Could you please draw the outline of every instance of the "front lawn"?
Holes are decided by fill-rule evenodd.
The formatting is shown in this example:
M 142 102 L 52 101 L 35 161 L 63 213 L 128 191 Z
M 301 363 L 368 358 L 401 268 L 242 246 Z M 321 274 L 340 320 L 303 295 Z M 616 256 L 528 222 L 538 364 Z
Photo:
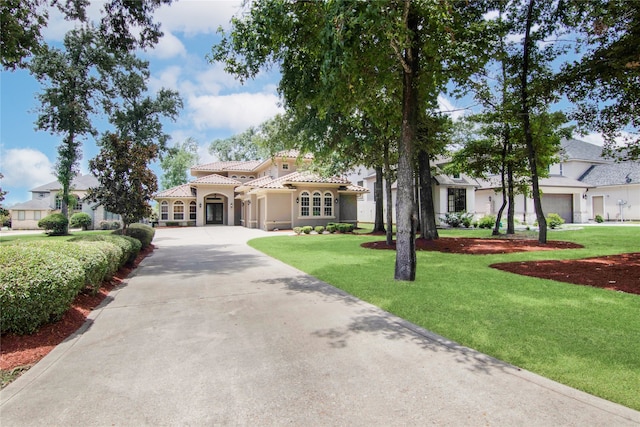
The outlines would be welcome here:
M 587 227 L 577 230 L 549 231 L 549 239 L 569 241 L 583 245 L 584 249 L 574 249 L 493 255 L 461 255 L 436 252 L 418 252 L 417 280 L 413 282 L 397 282 L 393 280 L 395 252 L 361 248 L 360 244 L 367 241 L 384 240 L 384 236 L 348 235 L 277 236 L 251 240 L 249 245 L 374 305 L 466 346 L 573 387 L 640 411 L 640 296 L 595 288 L 521 276 L 489 268 L 492 263 L 549 259 L 573 259 L 640 251 L 640 227 Z M 443 237 L 489 237 L 490 230 L 444 230 L 439 234 Z

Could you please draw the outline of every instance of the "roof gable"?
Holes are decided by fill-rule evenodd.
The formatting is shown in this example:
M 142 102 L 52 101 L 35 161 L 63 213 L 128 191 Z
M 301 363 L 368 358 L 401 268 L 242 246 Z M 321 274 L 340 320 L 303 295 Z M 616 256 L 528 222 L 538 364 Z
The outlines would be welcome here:
M 71 183 L 70 189 L 80 191 L 87 190 L 92 187 L 98 187 L 99 183 L 98 179 L 94 176 L 90 174 L 84 175 L 79 175 L 74 178 Z M 58 181 L 52 181 L 52 182 L 45 184 L 30 190 L 30 192 L 50 192 L 57 191 L 62 189 L 62 184 Z
M 599 146 L 583 141 L 575 139 L 563 139 L 561 142 L 561 146 L 560 153 L 563 161 L 572 161 L 581 160 L 591 162 L 596 162 L 600 163 L 605 162 L 609 162 L 612 160 L 602 157 L 603 148 Z
M 190 184 L 184 184 L 179 186 L 170 188 L 160 192 L 155 195 L 155 198 L 196 198 L 192 188 Z
M 640 184 L 640 163 L 636 162 L 624 162 L 618 163 L 595 165 L 587 170 L 580 179 L 584 183 L 595 186 L 615 185 Z

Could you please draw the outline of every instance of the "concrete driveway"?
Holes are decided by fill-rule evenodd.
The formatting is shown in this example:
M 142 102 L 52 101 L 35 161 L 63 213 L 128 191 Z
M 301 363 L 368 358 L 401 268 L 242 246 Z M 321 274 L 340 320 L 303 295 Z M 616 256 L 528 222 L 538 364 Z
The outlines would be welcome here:
M 0 421 L 3 426 L 24 426 L 258 425 L 326 425 L 371 426 L 440 425 L 615 426 L 640 425 L 640 413 L 547 380 L 458 345 L 393 316 L 247 247 L 247 239 L 270 234 L 238 227 L 203 227 L 179 229 L 158 229 L 154 243 L 158 248 L 142 263 L 125 285 L 112 292 L 104 304 L 93 312 L 82 330 L 52 351 L 47 357 L 0 393 Z

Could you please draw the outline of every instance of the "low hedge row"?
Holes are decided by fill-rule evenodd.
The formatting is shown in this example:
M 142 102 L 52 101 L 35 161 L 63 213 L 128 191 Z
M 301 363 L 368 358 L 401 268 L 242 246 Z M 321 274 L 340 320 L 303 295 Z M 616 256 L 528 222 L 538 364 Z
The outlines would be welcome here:
M 132 237 L 139 240 L 142 244 L 142 249 L 147 248 L 151 243 L 155 235 L 155 230 L 153 227 L 143 224 L 135 223 L 128 226 L 124 233 L 127 236 Z M 116 230 L 114 234 L 122 235 L 124 231 L 120 230 Z
M 328 223 L 326 227 L 322 226 L 318 226 L 314 227 L 310 226 L 296 227 L 292 228 L 294 232 L 299 235 L 302 233 L 309 234 L 314 231 L 318 234 L 323 234 L 325 230 L 329 233 L 334 234 L 336 231 L 342 233 L 350 233 L 354 230 L 355 226 L 350 223 Z
M 6 245 L 0 252 L 0 333 L 10 332 L 21 334 L 32 333 L 42 324 L 59 319 L 67 311 L 74 299 L 85 283 L 85 273 L 80 262 L 73 258 L 59 254 L 51 250 L 38 247 L 15 245 Z
M 41 325 L 59 319 L 70 306 L 77 294 L 86 286 L 96 293 L 104 280 L 110 279 L 120 267 L 135 260 L 142 247 L 141 241 L 133 237 L 109 234 L 78 236 L 66 241 L 55 240 L 19 241 L 11 245 L 4 245 L 0 253 L 0 332 L 13 332 L 19 334 L 28 334 L 34 332 Z

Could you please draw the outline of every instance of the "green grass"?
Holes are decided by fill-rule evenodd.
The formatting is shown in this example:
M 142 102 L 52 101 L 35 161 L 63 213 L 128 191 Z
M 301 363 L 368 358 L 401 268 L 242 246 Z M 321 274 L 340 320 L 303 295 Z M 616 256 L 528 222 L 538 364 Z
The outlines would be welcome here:
M 416 282 L 397 282 L 393 280 L 395 252 L 360 248 L 362 241 L 383 240 L 384 236 L 342 235 L 279 236 L 251 240 L 250 245 L 301 270 L 394 314 L 464 345 L 557 381 L 640 411 L 640 296 L 512 274 L 489 268 L 491 263 L 546 259 L 571 259 L 639 251 L 640 227 L 591 227 L 580 230 L 549 231 L 549 239 L 570 241 L 585 245 L 583 249 L 531 252 L 494 255 L 462 255 L 433 252 L 419 252 Z M 489 237 L 490 230 L 443 230 L 441 236 Z
M 57 240 L 67 240 L 73 237 L 84 235 L 99 234 L 110 234 L 114 230 L 94 230 L 92 231 L 75 231 L 66 236 L 47 236 L 44 232 L 40 233 L 28 234 L 4 235 L 0 234 L 0 244 L 12 242 L 18 240 L 40 240 L 44 239 Z

